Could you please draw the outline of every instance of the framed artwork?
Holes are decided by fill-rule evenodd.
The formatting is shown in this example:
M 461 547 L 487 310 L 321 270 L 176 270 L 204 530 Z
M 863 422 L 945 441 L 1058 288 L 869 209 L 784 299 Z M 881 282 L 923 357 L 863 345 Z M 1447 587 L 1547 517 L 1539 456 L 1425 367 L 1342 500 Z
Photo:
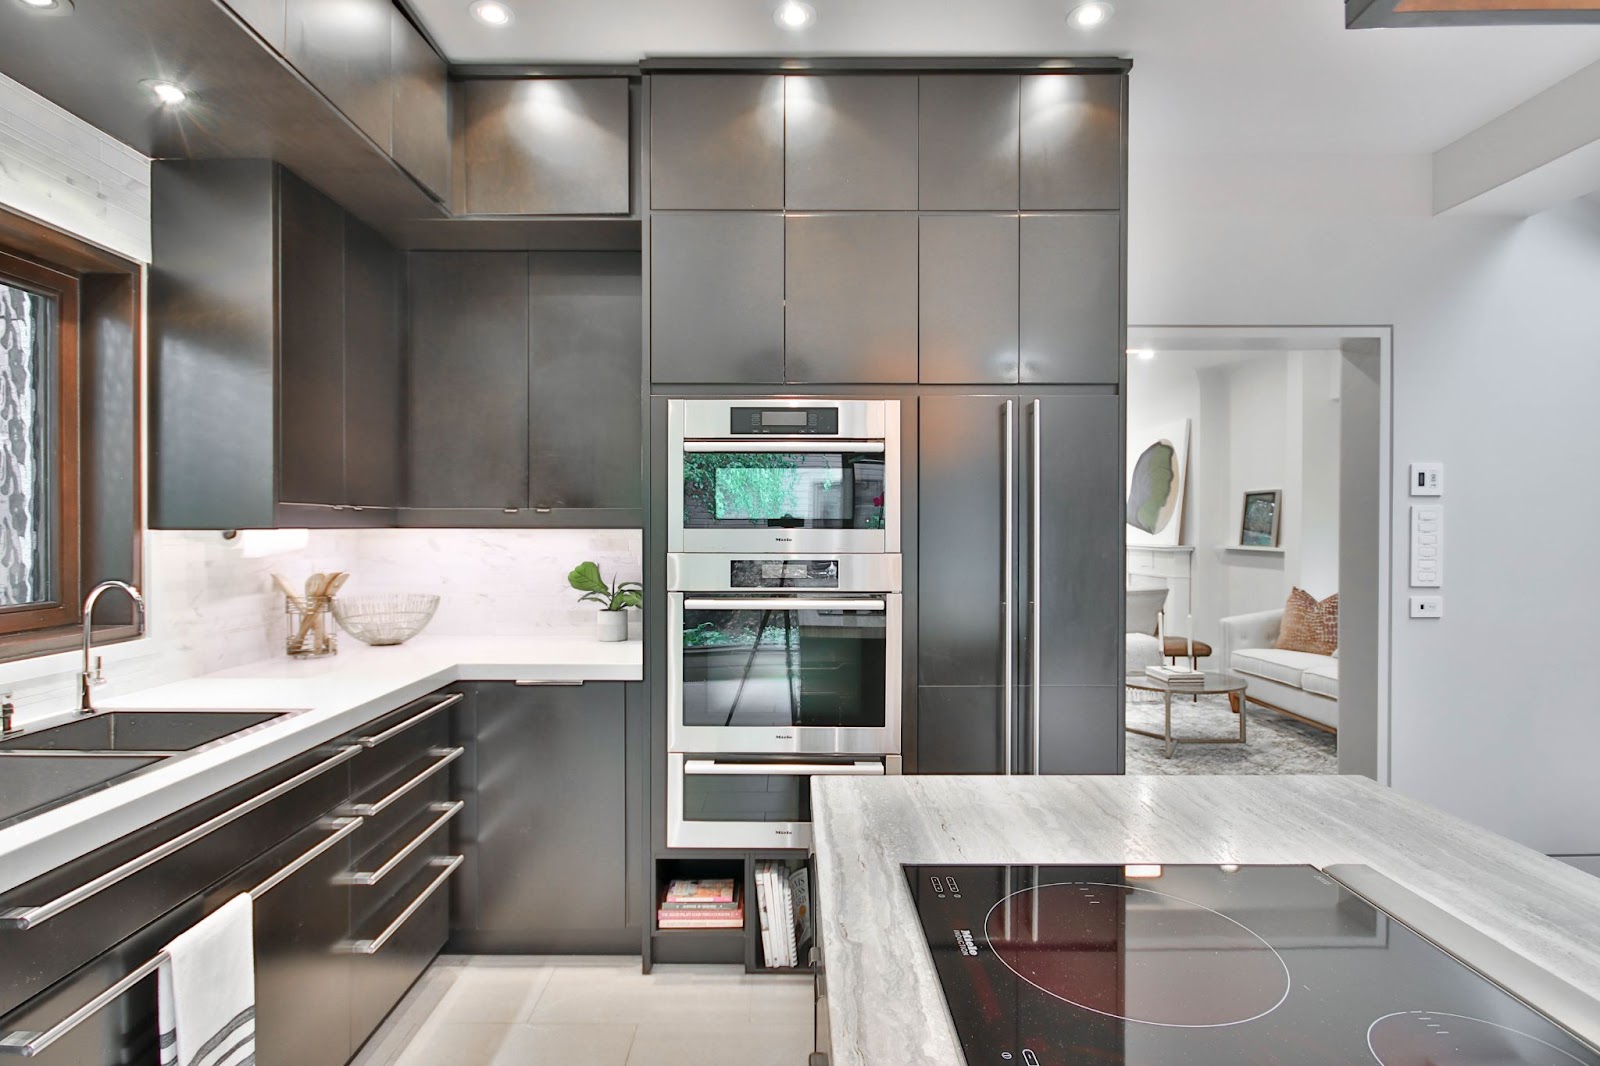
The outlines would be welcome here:
M 1126 508 L 1126 539 L 1130 546 L 1175 546 L 1180 544 L 1186 489 L 1186 476 L 1191 424 L 1187 418 L 1143 431 L 1129 431 L 1128 486 Z
M 1257 490 L 1244 493 L 1239 545 L 1246 547 L 1279 547 L 1279 539 L 1282 490 Z

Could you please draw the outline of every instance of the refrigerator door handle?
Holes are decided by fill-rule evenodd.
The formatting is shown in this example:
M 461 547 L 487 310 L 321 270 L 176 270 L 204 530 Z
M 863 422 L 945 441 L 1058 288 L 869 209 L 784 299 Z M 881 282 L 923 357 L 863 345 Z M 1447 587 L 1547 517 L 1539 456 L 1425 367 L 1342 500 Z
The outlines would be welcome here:
M 1041 400 L 1030 400 L 1032 430 L 1030 525 L 1030 565 L 1029 698 L 1030 759 L 1031 773 L 1037 775 L 1040 771 L 1041 657 L 1040 653 L 1041 597 L 1042 524 L 1041 520 L 1042 474 L 1041 464 L 1043 428 Z
M 1015 771 L 1014 721 L 1016 713 L 1015 686 L 1016 626 L 1014 596 L 1015 576 L 1015 460 L 1014 399 L 1007 399 L 1002 412 L 1003 450 L 1003 584 L 1002 588 L 1003 632 L 1003 698 L 1002 702 L 1004 773 L 1011 776 Z

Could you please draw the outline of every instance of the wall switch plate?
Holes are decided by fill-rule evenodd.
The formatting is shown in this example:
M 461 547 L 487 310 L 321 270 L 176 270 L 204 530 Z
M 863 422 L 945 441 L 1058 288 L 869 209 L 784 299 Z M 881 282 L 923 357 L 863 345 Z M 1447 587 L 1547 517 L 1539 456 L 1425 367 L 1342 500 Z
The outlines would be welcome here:
M 1443 495 L 1443 464 L 1439 462 L 1428 462 L 1426 463 L 1411 463 L 1410 468 L 1410 495 L 1414 497 L 1434 497 Z
M 1410 601 L 1410 617 L 1416 619 L 1433 619 L 1442 618 L 1443 606 L 1442 596 L 1411 596 Z
M 1413 504 L 1410 509 L 1410 585 L 1414 588 L 1437 588 L 1442 586 L 1444 555 L 1444 521 L 1442 504 Z

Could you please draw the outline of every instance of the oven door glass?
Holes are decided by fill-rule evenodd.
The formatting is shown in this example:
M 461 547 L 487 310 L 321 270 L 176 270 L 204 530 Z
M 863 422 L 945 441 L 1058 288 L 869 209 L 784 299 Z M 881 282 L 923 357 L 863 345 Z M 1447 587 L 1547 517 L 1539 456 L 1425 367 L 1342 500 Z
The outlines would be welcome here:
M 876 451 L 776 451 L 758 450 L 687 452 L 683 458 L 683 528 L 687 530 L 735 530 L 759 528 L 786 528 L 823 530 L 884 529 L 885 492 L 885 462 L 881 447 Z
M 795 823 L 811 821 L 810 776 L 770 775 L 733 776 L 705 775 L 689 772 L 683 778 L 682 814 L 685 822 L 762 823 Z
M 682 723 L 691 727 L 773 727 L 884 728 L 887 723 L 887 656 L 889 617 L 883 600 L 861 599 L 689 599 L 684 602 L 681 671 Z

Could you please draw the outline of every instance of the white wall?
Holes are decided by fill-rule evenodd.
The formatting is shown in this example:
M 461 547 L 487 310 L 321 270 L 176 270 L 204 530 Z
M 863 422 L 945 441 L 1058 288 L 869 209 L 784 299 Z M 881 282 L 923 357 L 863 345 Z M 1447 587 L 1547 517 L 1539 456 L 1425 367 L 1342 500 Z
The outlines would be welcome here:
M 1130 322 L 1141 325 L 1391 325 L 1393 329 L 1394 517 L 1388 543 L 1396 561 L 1404 557 L 1405 463 L 1418 459 L 1442 459 L 1448 468 L 1445 618 L 1437 622 L 1408 619 L 1404 567 L 1395 566 L 1391 600 L 1391 781 L 1397 788 L 1548 852 L 1600 854 L 1600 778 L 1592 764 L 1600 730 L 1594 697 L 1571 679 L 1600 591 L 1600 572 L 1553 564 L 1555 545 L 1600 526 L 1600 499 L 1586 484 L 1600 457 L 1593 427 L 1600 377 L 1600 206 L 1582 201 L 1524 220 L 1431 216 L 1429 160 L 1419 157 L 1147 157 L 1135 153 L 1130 194 Z

